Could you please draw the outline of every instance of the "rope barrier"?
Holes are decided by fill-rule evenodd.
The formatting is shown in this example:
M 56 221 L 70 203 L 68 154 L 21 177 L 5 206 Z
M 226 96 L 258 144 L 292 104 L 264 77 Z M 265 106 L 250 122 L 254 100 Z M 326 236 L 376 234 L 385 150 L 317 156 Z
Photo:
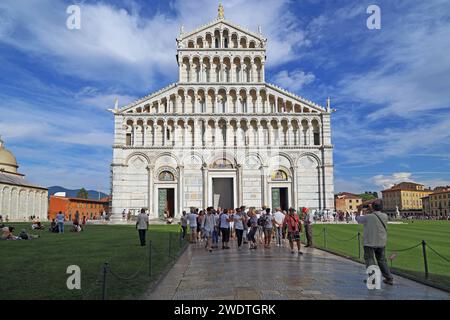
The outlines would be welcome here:
M 441 258 L 448 263 L 450 263 L 450 260 L 445 257 L 439 253 L 437 251 L 427 244 L 427 247 L 431 250 L 437 255 Z
M 358 236 L 358 234 L 357 234 L 351 238 L 347 239 L 339 239 L 332 235 L 333 234 L 327 233 L 327 235 L 328 235 L 332 238 L 338 241 L 344 241 L 342 242 L 349 241 L 356 239 Z
M 137 277 L 141 272 L 143 267 L 146 263 L 145 259 L 144 262 L 143 262 L 135 273 L 128 277 L 121 276 L 112 271 L 111 267 L 109 268 L 109 272 L 115 277 L 120 280 L 124 280 L 126 281 L 131 280 Z
M 388 251 L 393 252 L 402 252 L 406 251 L 411 250 L 422 245 L 421 241 L 419 244 L 418 242 L 418 244 L 408 248 L 402 249 L 396 249 L 398 250 L 391 249 Z

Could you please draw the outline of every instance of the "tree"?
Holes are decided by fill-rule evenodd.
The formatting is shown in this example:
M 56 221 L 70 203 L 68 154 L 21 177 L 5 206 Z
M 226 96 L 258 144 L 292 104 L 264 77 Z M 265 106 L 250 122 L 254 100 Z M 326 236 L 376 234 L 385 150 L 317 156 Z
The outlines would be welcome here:
M 85 188 L 81 188 L 77 193 L 77 198 L 88 199 L 88 193 L 86 189 Z
M 370 192 L 366 192 L 363 194 L 357 195 L 363 199 L 363 201 L 367 201 L 370 200 L 375 199 L 377 198 L 377 194 L 375 191 L 374 193 Z

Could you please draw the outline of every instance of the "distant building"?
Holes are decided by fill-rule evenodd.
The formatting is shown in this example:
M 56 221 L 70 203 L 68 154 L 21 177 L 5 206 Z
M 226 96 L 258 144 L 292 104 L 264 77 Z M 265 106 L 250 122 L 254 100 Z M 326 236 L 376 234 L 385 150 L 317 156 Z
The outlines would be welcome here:
M 34 185 L 27 181 L 24 175 L 17 172 L 18 166 L 15 156 L 8 150 L 4 148 L 4 144 L 0 137 L 0 214 L 4 220 L 15 221 L 22 221 L 27 220 L 32 216 L 41 219 L 47 218 L 48 192 L 47 188 Z
M 400 214 L 409 216 L 412 215 L 423 214 L 423 207 L 422 198 L 427 196 L 432 193 L 432 189 L 426 189 L 424 185 L 411 182 L 404 182 L 397 184 L 390 188 L 382 191 L 383 209 L 386 214 L 395 215 L 398 209 Z
M 106 197 L 99 200 L 76 198 L 63 197 L 55 196 L 50 196 L 49 213 L 49 218 L 50 220 L 55 218 L 59 211 L 65 214 L 66 220 L 74 220 L 76 216 L 76 212 L 78 212 L 80 222 L 85 216 L 87 220 L 88 219 L 100 219 L 103 212 L 109 213 L 109 209 L 110 199 Z
M 450 215 L 450 187 L 438 187 L 433 190 L 433 193 L 426 197 L 422 198 L 422 202 L 423 208 L 424 213 L 428 215 L 439 216 L 446 216 Z
M 357 211 L 357 207 L 362 204 L 363 200 L 361 197 L 351 193 L 345 192 L 343 192 L 336 195 L 335 196 L 335 205 L 336 211 L 351 212 Z
M 423 214 L 427 215 L 431 215 L 430 197 L 429 195 L 422 198 L 422 210 Z

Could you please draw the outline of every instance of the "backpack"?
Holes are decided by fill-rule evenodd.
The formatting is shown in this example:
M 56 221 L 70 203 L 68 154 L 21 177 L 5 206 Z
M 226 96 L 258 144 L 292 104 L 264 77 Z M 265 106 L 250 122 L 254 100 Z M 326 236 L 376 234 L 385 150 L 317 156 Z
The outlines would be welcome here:
M 265 215 L 261 215 L 261 216 L 258 220 L 258 224 L 259 226 L 263 226 L 263 228 L 266 224 L 266 217 Z

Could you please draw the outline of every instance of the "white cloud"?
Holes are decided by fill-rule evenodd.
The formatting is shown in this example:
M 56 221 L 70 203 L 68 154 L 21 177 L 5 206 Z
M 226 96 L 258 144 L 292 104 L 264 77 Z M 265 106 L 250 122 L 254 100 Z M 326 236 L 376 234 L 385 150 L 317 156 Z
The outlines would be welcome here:
M 363 38 L 358 51 L 358 59 L 362 58 L 371 59 L 371 63 L 364 72 L 349 74 L 339 83 L 341 96 L 348 101 L 357 101 L 369 105 L 377 105 L 381 107 L 374 111 L 369 110 L 368 120 L 376 120 L 389 116 L 399 116 L 405 118 L 415 118 L 417 114 L 450 107 L 450 56 L 447 52 L 450 45 L 450 20 L 441 1 L 427 3 L 415 2 L 413 6 L 408 3 L 404 3 L 397 9 L 383 10 L 386 22 L 379 33 Z M 400 14 L 401 9 L 402 20 L 396 20 L 396 14 Z
M 364 188 L 364 181 L 359 181 L 351 180 L 351 178 L 347 176 L 347 179 L 340 178 L 336 178 L 334 181 L 335 185 L 335 193 L 344 192 L 348 192 L 358 194 L 362 193 Z
M 276 84 L 280 86 L 288 89 L 295 92 L 300 90 L 306 85 L 310 84 L 315 80 L 315 76 L 311 72 L 307 73 L 303 71 L 299 70 L 287 71 L 289 70 L 283 70 L 274 75 L 273 79 Z
M 408 172 L 397 172 L 399 173 L 394 173 L 391 175 L 377 175 L 371 178 L 372 183 L 377 186 L 382 188 L 383 189 L 387 189 L 398 183 L 407 181 L 411 181 L 412 173 Z
M 184 24 L 185 30 L 189 31 L 215 19 L 217 15 L 217 3 L 212 1 L 174 1 L 171 6 L 174 12 L 164 13 L 156 12 L 150 17 L 140 14 L 137 2 L 128 2 L 134 9 L 128 10 L 104 3 L 93 4 L 81 3 L 81 30 L 67 30 L 65 22 L 68 16 L 65 3 L 46 0 L 40 1 L 27 1 L 26 5 L 20 1 L 0 2 L 0 42 L 13 46 L 52 64 L 58 72 L 88 80 L 107 81 L 130 88 L 138 86 L 141 90 L 150 86 L 154 90 L 162 86 L 155 82 L 162 77 L 167 82 L 176 80 L 177 71 L 175 38 L 179 35 L 179 27 Z M 224 3 L 227 19 L 255 32 L 258 25 L 262 25 L 265 35 L 269 38 L 268 51 L 268 66 L 282 64 L 297 57 L 297 50 L 308 43 L 296 17 L 288 10 L 289 0 L 268 0 L 262 6 L 259 0 L 237 0 Z

